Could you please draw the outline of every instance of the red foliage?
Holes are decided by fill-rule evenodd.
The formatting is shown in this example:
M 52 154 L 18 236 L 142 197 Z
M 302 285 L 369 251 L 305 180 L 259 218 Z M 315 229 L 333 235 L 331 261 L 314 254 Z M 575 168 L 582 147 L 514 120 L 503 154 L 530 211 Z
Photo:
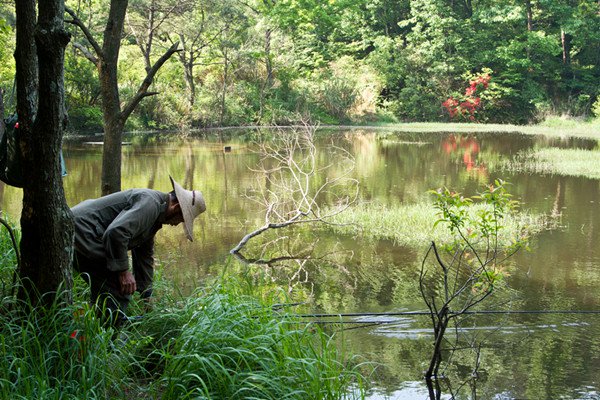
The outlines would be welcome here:
M 469 85 L 465 90 L 464 98 L 462 102 L 452 97 L 452 96 L 442 103 L 442 105 L 447 111 L 451 119 L 458 117 L 472 121 L 476 120 L 475 115 L 476 111 L 481 107 L 481 98 L 475 95 L 479 92 L 481 92 L 489 87 L 489 83 L 491 79 L 490 75 L 486 73 L 475 77 L 474 79 L 470 80 Z

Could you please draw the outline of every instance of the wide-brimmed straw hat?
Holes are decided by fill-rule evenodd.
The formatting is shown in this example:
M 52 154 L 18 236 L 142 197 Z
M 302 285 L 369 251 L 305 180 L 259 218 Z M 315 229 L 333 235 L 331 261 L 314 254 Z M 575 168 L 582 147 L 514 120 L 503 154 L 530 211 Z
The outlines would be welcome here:
M 170 176 L 171 182 L 182 211 L 184 223 L 183 228 L 188 240 L 193 241 L 193 223 L 195 218 L 206 210 L 205 202 L 201 192 L 193 190 L 186 190 L 180 185 Z

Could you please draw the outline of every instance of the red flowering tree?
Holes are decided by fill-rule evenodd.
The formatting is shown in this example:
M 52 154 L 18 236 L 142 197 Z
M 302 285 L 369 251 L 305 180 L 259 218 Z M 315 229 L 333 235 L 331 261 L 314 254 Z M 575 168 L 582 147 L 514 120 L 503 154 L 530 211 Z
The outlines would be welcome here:
M 473 76 L 469 81 L 469 85 L 465 90 L 464 95 L 451 96 L 441 104 L 448 113 L 451 119 L 455 119 L 472 121 L 476 121 L 476 112 L 482 106 L 480 94 L 488 88 L 491 78 L 491 71 L 486 69 L 482 72 Z

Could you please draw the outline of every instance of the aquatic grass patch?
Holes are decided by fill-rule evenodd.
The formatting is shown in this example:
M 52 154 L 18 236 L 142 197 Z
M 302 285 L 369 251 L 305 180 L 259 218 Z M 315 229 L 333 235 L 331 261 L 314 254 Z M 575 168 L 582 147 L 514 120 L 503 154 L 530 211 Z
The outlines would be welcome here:
M 438 212 L 431 203 L 424 202 L 413 204 L 401 204 L 392 207 L 371 203 L 364 203 L 358 204 L 333 218 L 330 222 L 329 228 L 340 234 L 352 235 L 374 240 L 390 240 L 399 245 L 416 248 L 423 247 L 434 241 L 438 243 L 452 243 L 453 237 L 449 230 L 441 225 L 433 226 L 438 219 Z M 516 236 L 526 236 L 530 237 L 544 230 L 551 229 L 555 226 L 555 221 L 545 215 L 519 211 L 503 218 L 502 223 L 503 228 L 500 232 L 499 237 L 500 242 L 504 244 L 510 244 Z M 477 203 L 468 208 L 468 213 L 475 215 L 486 207 Z
M 352 129 L 363 129 L 367 128 L 385 131 L 389 130 L 403 132 L 440 133 L 467 133 L 490 132 L 513 133 L 520 133 L 530 135 L 542 135 L 550 137 L 583 137 L 596 139 L 600 138 L 600 119 L 596 119 L 588 122 L 584 121 L 571 122 L 558 124 L 554 122 L 550 123 L 531 125 L 493 124 L 467 123 L 447 123 L 425 122 L 403 123 L 384 123 L 373 126 L 343 126 L 343 128 Z
M 592 179 L 600 179 L 600 150 L 595 150 L 573 149 L 551 148 L 543 148 L 530 152 L 524 152 L 517 155 L 514 160 L 504 162 L 499 166 L 504 170 L 512 172 L 523 172 L 541 174 L 553 174 L 565 176 L 584 177 Z

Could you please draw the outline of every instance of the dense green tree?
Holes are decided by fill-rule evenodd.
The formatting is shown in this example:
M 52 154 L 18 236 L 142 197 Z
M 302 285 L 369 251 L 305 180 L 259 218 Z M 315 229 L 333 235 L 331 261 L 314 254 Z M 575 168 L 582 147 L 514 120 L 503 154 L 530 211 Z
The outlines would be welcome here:
M 98 69 L 98 51 L 104 44 L 102 33 L 111 14 L 109 2 L 73 2 L 74 12 L 89 34 L 72 31 L 77 52 L 97 61 L 87 66 L 69 50 L 66 58 L 67 102 L 74 129 L 118 131 L 126 129 L 266 123 L 291 123 L 307 112 L 320 121 L 331 123 L 366 118 L 359 103 L 368 97 L 378 104 L 379 111 L 403 121 L 448 121 L 451 117 L 441 104 L 450 97 L 463 97 L 472 76 L 491 69 L 491 84 L 482 95 L 478 121 L 530 123 L 553 114 L 586 116 L 598 98 L 600 77 L 600 6 L 597 0 L 342 0 L 330 1 L 302 0 L 184 1 L 129 0 L 127 13 L 119 13 L 124 31 L 111 37 L 121 50 L 110 64 L 118 81 L 118 99 L 113 84 L 111 91 L 103 90 L 100 77 L 110 69 Z M 1 7 L 0 42 L 2 58 L 10 54 L 15 38 L 9 5 Z M 0 85 L 8 89 L 14 73 L 10 62 L 0 64 Z M 180 52 L 155 72 L 152 66 L 178 42 Z M 108 104 L 120 104 L 122 108 L 113 107 L 108 114 L 100 109 Z M 109 121 L 105 115 L 121 116 Z M 102 100 L 112 93 L 112 101 Z
M 0 64 L 0 87 L 8 90 L 12 87 L 14 76 L 14 60 L 12 57 L 12 53 L 14 50 L 14 34 L 13 30 L 14 26 L 14 11 L 9 6 L 0 4 L 0 60 L 3 60 Z

